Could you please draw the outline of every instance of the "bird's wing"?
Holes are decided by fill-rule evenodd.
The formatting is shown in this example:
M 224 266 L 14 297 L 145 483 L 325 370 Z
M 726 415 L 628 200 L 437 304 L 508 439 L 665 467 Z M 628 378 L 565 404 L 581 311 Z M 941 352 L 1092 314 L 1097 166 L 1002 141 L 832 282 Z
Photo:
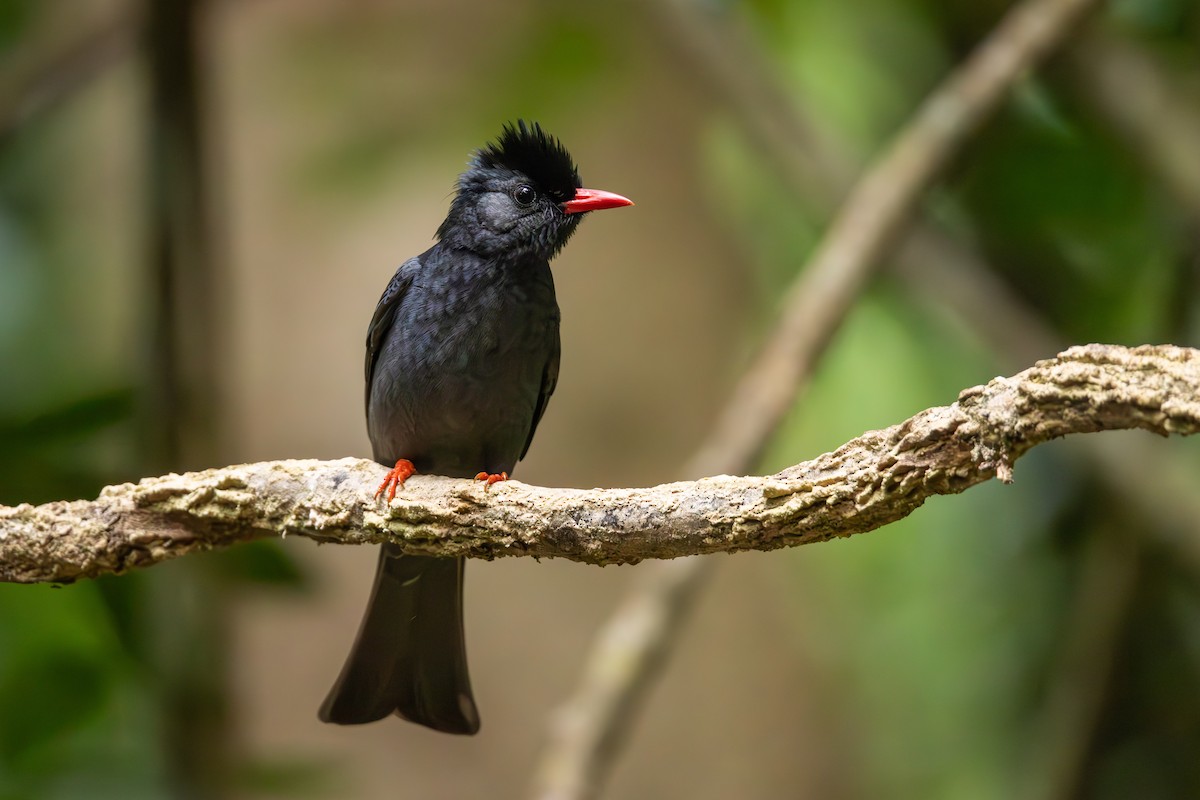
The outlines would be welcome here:
M 406 262 L 397 270 L 380 298 L 369 325 L 366 342 L 365 376 L 366 382 L 365 398 L 367 407 L 369 406 L 373 375 L 380 351 L 393 324 L 398 310 L 412 282 L 413 276 L 419 267 L 419 256 Z
M 560 342 L 556 332 L 553 343 L 553 347 L 544 369 L 538 397 L 528 436 L 520 456 L 518 460 L 522 460 L 528 451 L 535 432 L 557 383 L 560 361 Z

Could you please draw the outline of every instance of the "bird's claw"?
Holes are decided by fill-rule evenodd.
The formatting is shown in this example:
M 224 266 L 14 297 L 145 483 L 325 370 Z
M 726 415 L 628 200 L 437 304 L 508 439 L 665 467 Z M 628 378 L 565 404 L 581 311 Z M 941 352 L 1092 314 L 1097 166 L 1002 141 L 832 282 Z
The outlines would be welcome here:
M 476 475 L 474 480 L 479 481 L 485 481 L 484 487 L 486 491 L 490 489 L 491 485 L 498 482 L 506 481 L 509 477 L 505 471 L 498 474 L 490 474 L 486 472 L 481 472 Z
M 389 503 L 394 499 L 397 489 L 403 486 L 407 479 L 416 473 L 415 466 L 408 459 L 399 459 L 394 466 L 387 474 L 375 493 L 374 497 L 377 501 L 384 490 L 388 489 L 387 501 Z

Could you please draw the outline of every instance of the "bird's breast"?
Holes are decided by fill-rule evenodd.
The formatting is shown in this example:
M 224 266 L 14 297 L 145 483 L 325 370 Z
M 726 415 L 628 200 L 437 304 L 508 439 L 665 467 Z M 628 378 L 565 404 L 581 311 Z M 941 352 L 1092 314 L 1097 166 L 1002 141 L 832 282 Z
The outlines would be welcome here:
M 551 285 L 543 287 L 534 282 L 443 280 L 413 285 L 382 348 L 374 374 L 368 413 L 368 428 L 378 459 L 424 457 L 435 462 L 425 469 L 446 473 L 512 470 L 530 432 L 546 366 L 558 346 L 558 310 Z

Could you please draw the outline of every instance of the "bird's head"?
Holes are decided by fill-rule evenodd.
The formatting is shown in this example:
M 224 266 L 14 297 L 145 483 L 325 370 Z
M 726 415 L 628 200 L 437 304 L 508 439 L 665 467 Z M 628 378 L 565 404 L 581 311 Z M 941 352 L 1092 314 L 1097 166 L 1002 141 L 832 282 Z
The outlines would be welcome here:
M 631 205 L 631 201 L 619 195 L 582 188 L 577 169 L 565 147 L 536 123 L 528 124 L 520 120 L 505 126 L 499 139 L 476 152 L 468 168 L 459 178 L 457 192 L 447 217 L 438 230 L 438 239 L 451 245 L 463 247 L 488 256 L 503 254 L 519 258 L 530 257 L 549 259 L 563 247 L 577 226 L 584 212 Z

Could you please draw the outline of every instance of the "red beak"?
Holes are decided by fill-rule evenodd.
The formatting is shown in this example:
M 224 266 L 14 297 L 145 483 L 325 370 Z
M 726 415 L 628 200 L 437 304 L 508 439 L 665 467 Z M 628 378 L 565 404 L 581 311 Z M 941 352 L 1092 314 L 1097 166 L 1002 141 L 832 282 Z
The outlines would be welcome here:
M 564 213 L 571 214 L 634 205 L 632 201 L 620 195 L 600 190 L 580 188 L 576 190 L 574 198 L 566 202 L 562 206 Z

